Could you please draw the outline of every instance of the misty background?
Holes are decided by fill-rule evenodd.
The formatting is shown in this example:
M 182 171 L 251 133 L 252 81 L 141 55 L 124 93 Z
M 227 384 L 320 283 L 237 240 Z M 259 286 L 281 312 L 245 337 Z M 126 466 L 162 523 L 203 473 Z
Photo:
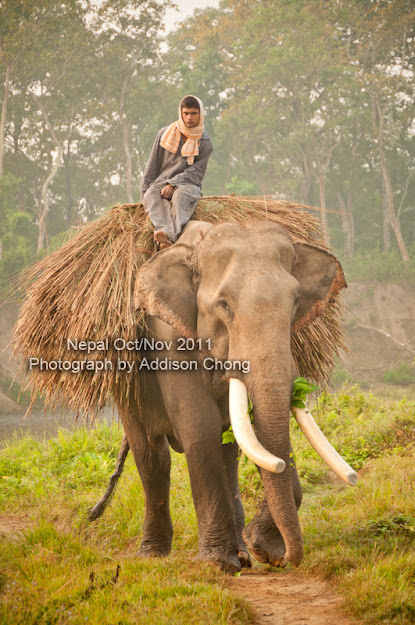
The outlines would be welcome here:
M 139 201 L 142 172 L 157 131 L 177 118 L 178 103 L 186 93 L 201 97 L 206 109 L 205 126 L 215 145 L 203 186 L 203 195 L 269 195 L 315 206 L 326 237 L 344 266 L 350 285 L 347 297 L 351 315 L 349 334 L 354 355 L 336 370 L 335 383 L 354 382 L 373 387 L 395 386 L 397 394 L 414 394 L 415 316 L 415 142 L 414 3 L 410 0 L 355 0 L 328 2 L 317 0 L 234 0 L 187 2 L 144 0 L 3 0 L 0 4 L 0 275 L 1 288 L 6 290 L 13 276 L 50 246 L 56 247 L 73 225 L 93 220 L 114 204 Z M 7 348 L 1 355 L 0 378 L 4 412 L 15 408 L 16 388 L 10 385 L 15 369 Z M 0 309 L 1 345 L 6 348 L 19 303 L 7 303 Z

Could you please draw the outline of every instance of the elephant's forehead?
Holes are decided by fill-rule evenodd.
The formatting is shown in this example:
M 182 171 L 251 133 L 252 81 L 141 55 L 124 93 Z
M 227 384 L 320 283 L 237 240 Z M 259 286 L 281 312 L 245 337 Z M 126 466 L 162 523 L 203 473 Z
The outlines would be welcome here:
M 256 252 L 260 252 L 265 255 L 270 254 L 278 257 L 282 254 L 294 258 L 294 252 L 292 244 L 285 230 L 275 223 L 264 221 L 251 221 L 243 224 L 235 223 L 225 223 L 217 225 L 209 231 L 200 247 L 201 254 L 212 254 L 216 255 L 222 251 L 230 250 L 234 253 L 239 251 L 243 255 Z

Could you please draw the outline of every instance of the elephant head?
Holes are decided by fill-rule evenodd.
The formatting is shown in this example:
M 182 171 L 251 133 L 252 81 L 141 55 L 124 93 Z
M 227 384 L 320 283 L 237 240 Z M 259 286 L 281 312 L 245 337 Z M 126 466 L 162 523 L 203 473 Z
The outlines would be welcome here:
M 280 463 L 274 470 L 254 456 L 254 461 L 260 465 L 267 503 L 273 519 L 284 540 L 286 552 L 283 560 L 299 564 L 302 557 L 302 539 L 293 492 L 290 465 L 289 420 L 293 379 L 297 374 L 291 351 L 291 334 L 303 328 L 323 312 L 327 303 L 346 285 L 339 262 L 325 250 L 298 242 L 293 243 L 283 228 L 269 221 L 249 221 L 243 224 L 225 223 L 215 225 L 199 222 L 190 222 L 177 244 L 153 257 L 140 271 L 136 286 L 136 305 L 171 325 L 183 336 L 210 340 L 210 357 L 219 361 L 239 362 L 250 361 L 249 373 L 237 369 L 226 372 L 222 370 L 214 371 L 211 376 L 212 393 L 226 393 L 230 378 L 244 384 L 253 403 L 256 442 L 259 455 L 265 450 Z

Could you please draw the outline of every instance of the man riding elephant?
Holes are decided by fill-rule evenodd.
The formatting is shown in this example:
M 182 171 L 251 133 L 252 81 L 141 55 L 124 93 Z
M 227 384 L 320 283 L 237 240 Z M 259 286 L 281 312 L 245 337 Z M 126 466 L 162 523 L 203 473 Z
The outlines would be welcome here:
M 180 101 L 178 120 L 161 129 L 158 133 L 145 168 L 141 190 L 143 205 L 154 227 L 154 239 L 158 249 L 165 249 L 175 242 L 186 224 L 192 216 L 201 193 L 201 184 L 206 171 L 208 160 L 213 150 L 212 142 L 204 128 L 204 108 L 200 99 L 189 94 Z

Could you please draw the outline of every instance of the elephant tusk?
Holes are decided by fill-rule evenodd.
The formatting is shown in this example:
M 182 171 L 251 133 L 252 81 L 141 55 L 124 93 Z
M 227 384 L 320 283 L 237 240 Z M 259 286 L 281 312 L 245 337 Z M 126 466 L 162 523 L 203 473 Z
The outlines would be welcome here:
M 332 470 L 345 482 L 352 486 L 356 485 L 357 481 L 357 474 L 337 452 L 327 439 L 317 424 L 307 408 L 300 408 L 293 406 L 291 408 L 294 414 L 300 428 L 311 445 Z
M 230 419 L 234 435 L 237 442 L 242 451 L 257 465 L 266 470 L 275 473 L 280 473 L 285 470 L 286 465 L 285 461 L 275 456 L 266 450 L 259 442 L 254 433 L 248 413 L 248 401 L 247 390 L 245 384 L 237 379 L 231 377 L 229 385 L 229 401 Z

